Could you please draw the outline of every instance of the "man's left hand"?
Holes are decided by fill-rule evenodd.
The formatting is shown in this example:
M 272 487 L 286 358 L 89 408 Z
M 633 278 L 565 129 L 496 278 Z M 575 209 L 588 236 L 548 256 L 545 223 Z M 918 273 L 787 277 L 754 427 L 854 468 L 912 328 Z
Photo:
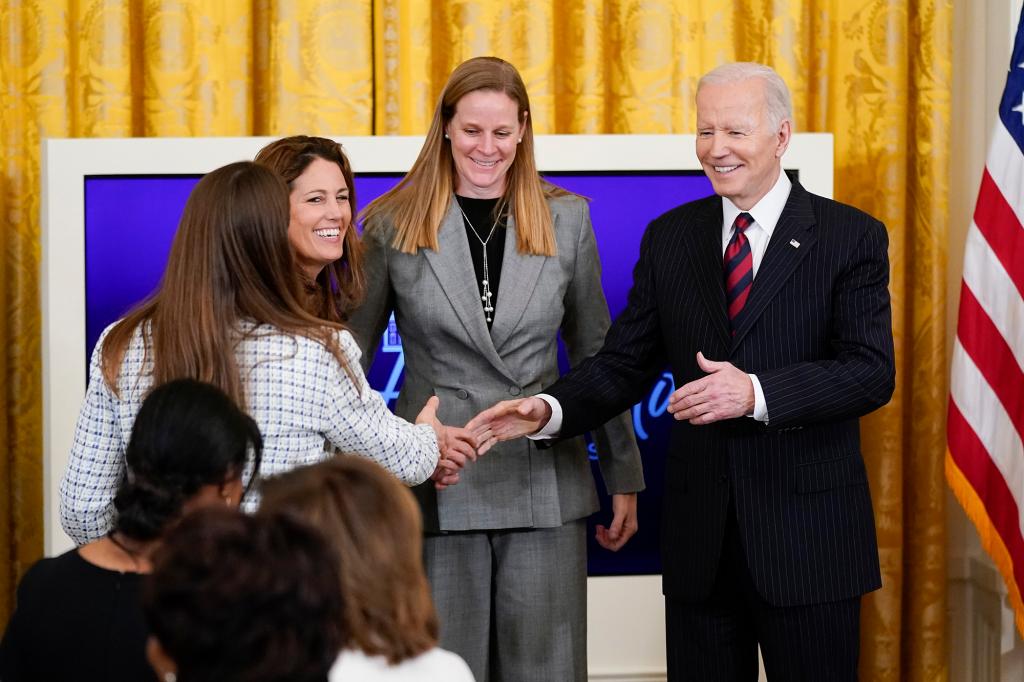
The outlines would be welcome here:
M 676 420 L 687 420 L 692 424 L 701 425 L 752 414 L 754 406 L 754 391 L 750 376 L 728 362 L 717 362 L 708 360 L 698 351 L 696 359 L 701 370 L 707 373 L 705 377 L 688 383 L 673 392 L 669 399 L 668 410 Z

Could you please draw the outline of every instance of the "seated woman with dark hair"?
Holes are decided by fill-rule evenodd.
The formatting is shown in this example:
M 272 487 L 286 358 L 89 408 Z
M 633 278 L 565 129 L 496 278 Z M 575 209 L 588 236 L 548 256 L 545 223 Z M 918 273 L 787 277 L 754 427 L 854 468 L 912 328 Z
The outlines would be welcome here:
M 249 457 L 258 471 L 263 443 L 257 424 L 218 388 L 192 380 L 176 380 L 156 388 L 144 401 L 134 423 L 125 453 L 127 470 L 115 498 L 116 519 L 112 530 L 104 537 L 55 558 L 41 560 L 27 571 L 17 591 L 17 605 L 0 645 L 0 679 L 5 681 L 70 679 L 120 681 L 153 679 L 145 658 L 146 631 L 138 598 L 142 576 L 151 571 L 151 557 L 166 530 L 185 512 L 207 505 L 237 507 L 245 492 L 240 478 Z
M 291 514 L 319 528 L 333 545 L 336 565 L 340 566 L 340 584 L 345 606 L 342 623 L 348 638 L 329 679 L 336 682 L 473 682 L 473 675 L 462 658 L 438 647 L 438 623 L 422 563 L 422 526 L 419 509 L 411 492 L 374 462 L 352 455 L 341 455 L 316 465 L 300 468 L 265 481 L 262 485 L 263 496 L 259 514 Z
M 171 531 L 157 554 L 153 573 L 143 593 L 143 609 L 152 634 L 146 651 L 159 680 L 167 682 L 323 682 L 344 640 L 342 601 L 337 565 L 325 538 L 309 525 L 285 516 L 253 517 L 227 510 L 207 509 L 190 515 Z

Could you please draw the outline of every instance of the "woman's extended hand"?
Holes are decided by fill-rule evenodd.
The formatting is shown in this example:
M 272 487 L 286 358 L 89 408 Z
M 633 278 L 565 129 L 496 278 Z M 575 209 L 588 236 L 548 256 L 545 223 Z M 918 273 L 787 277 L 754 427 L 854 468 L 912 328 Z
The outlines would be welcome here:
M 434 430 L 438 441 L 439 459 L 434 473 L 431 477 L 435 482 L 435 487 L 440 490 L 457 483 L 459 479 L 459 470 L 463 468 L 468 461 L 475 461 L 478 455 L 478 439 L 470 429 L 447 426 L 441 423 L 436 414 L 439 403 L 438 396 L 431 396 L 415 419 L 415 424 L 430 424 Z

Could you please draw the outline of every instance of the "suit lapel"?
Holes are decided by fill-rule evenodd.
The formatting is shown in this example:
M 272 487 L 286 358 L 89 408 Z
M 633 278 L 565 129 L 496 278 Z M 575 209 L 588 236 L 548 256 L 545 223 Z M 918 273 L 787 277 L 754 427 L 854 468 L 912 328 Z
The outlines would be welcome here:
M 477 282 L 462 217 L 453 197 L 447 213 L 438 231 L 439 250 L 423 249 L 426 258 L 469 338 L 484 358 L 510 379 L 515 379 L 497 352 L 485 321 Z
M 789 198 L 772 235 L 752 286 L 748 300 L 736 321 L 736 331 L 732 339 L 732 349 L 736 348 L 768 305 L 810 250 L 817 237 L 812 229 L 816 222 L 807 192 L 797 182 L 793 182 Z
M 697 216 L 683 249 L 690 261 L 698 291 L 699 297 L 706 309 L 715 334 L 719 336 L 724 348 L 730 345 L 730 331 L 723 280 L 722 249 L 722 211 L 720 198 L 716 197 L 706 203 L 707 208 L 702 215 Z M 687 305 L 686 301 L 681 301 L 680 305 Z
M 495 315 L 490 334 L 495 348 L 500 350 L 520 321 L 530 300 L 535 293 L 538 279 L 546 257 L 538 255 L 523 254 L 518 251 L 514 218 L 510 216 L 507 222 L 503 259 Z

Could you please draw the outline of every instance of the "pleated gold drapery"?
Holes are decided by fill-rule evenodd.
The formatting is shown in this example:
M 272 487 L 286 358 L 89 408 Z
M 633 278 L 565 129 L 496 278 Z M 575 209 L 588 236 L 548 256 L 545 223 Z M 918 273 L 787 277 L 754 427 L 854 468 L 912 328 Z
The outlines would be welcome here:
M 701 73 L 726 60 L 758 60 L 776 67 L 793 89 L 797 130 L 835 133 L 836 197 L 881 218 L 889 228 L 898 383 L 892 404 L 864 421 L 864 445 L 876 510 L 885 587 L 864 601 L 861 678 L 873 680 L 934 680 L 946 678 L 943 453 L 946 387 L 944 303 L 947 228 L 952 2 L 853 0 L 501 0 L 420 2 L 416 0 L 125 0 L 6 0 L 0 7 L 0 340 L 0 371 L 3 377 L 0 473 L 0 618 L 8 613 L 16 579 L 41 552 L 41 406 L 39 297 L 39 141 L 44 136 L 119 136 L 280 135 L 302 132 L 332 135 L 423 134 L 436 97 L 452 66 L 473 55 L 496 54 L 516 63 L 528 84 L 538 133 L 692 133 L 694 84 Z

